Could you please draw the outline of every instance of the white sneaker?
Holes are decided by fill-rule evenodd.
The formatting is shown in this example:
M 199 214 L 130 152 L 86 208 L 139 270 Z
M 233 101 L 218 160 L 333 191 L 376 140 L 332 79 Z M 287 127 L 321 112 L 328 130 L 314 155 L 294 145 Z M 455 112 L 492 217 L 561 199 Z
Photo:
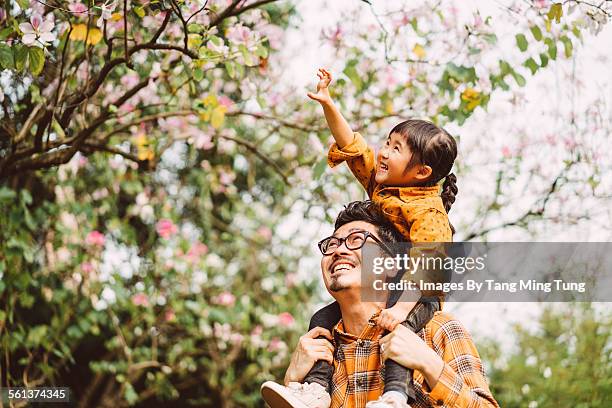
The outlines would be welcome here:
M 389 391 L 374 401 L 371 401 L 366 404 L 366 408 L 410 408 L 406 401 L 406 397 L 400 393 L 395 391 Z
M 271 408 L 329 408 L 331 403 L 331 397 L 326 391 L 324 387 L 317 383 L 303 383 L 291 382 L 287 387 L 272 381 L 267 381 L 261 387 L 261 393 L 263 398 Z

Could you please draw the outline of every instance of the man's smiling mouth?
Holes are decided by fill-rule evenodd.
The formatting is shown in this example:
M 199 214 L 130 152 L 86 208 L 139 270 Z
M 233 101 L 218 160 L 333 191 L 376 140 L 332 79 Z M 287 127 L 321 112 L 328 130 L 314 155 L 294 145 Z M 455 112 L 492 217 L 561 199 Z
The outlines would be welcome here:
M 344 260 L 338 260 L 332 265 L 331 272 L 332 275 L 343 271 L 347 271 L 353 268 L 354 264 L 351 262 Z

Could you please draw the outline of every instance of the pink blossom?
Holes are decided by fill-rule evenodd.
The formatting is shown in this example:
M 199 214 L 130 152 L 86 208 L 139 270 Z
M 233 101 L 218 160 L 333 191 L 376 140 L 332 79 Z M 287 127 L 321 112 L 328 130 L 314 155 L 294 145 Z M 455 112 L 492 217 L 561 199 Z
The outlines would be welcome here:
M 149 299 L 147 295 L 143 293 L 139 293 L 134 295 L 133 295 L 131 299 L 132 303 L 136 306 L 141 306 L 145 307 L 149 306 Z
M 289 273 L 285 275 L 285 286 L 290 287 L 288 288 L 295 286 L 298 281 L 298 275 L 295 273 Z
M 249 28 L 245 26 L 240 23 L 229 28 L 226 33 L 226 38 L 233 42 L 237 44 L 243 44 L 249 47 L 253 42 L 257 40 L 257 35 Z
M 294 318 L 290 313 L 286 312 L 283 312 L 278 315 L 278 322 L 280 326 L 285 327 L 290 327 L 295 323 L 295 319 Z
M 234 103 L 230 98 L 225 95 L 221 95 L 218 99 L 218 103 L 221 105 L 227 107 L 225 108 L 230 108 L 232 107 Z
M 101 15 L 98 20 L 97 19 L 96 25 L 101 28 L 103 25 L 105 20 L 109 20 L 111 18 L 112 14 L 116 7 L 117 1 L 118 0 L 114 0 L 111 2 L 108 0 L 101 6 Z
M 219 179 L 220 183 L 227 186 L 228 185 L 232 184 L 235 179 L 236 175 L 232 172 L 230 171 L 220 170 Z
M 68 6 L 68 8 L 72 13 L 77 15 L 82 14 L 86 14 L 88 9 L 86 5 L 80 2 L 71 2 Z
M 127 88 L 131 88 L 137 85 L 140 81 L 138 74 L 134 73 L 129 73 L 131 74 L 124 75 L 122 76 L 120 81 L 123 86 Z
M 260 336 L 263 332 L 263 327 L 260 325 L 256 325 L 253 329 L 251 333 L 252 336 Z
M 501 151 L 503 156 L 506 158 L 510 158 L 512 155 L 511 151 L 510 151 L 509 147 L 505 146 L 503 146 Z
M 199 149 L 208 150 L 214 147 L 214 144 L 212 140 L 212 135 L 209 134 L 198 130 L 194 136 L 193 141 L 194 146 Z
M 223 292 L 217 296 L 212 299 L 213 303 L 223 306 L 233 306 L 235 302 L 236 298 L 235 297 L 232 293 L 225 291 L 227 292 Z
M 194 262 L 195 262 L 200 259 L 201 256 L 206 254 L 208 251 L 208 247 L 204 244 L 200 242 L 195 242 L 197 243 L 192 244 L 186 255 L 189 261 Z
M 168 219 L 162 219 L 156 224 L 156 229 L 158 233 L 161 237 L 166 239 L 173 235 L 177 233 L 178 230 L 176 225 L 170 220 Z
M 169 309 L 165 311 L 164 318 L 166 322 L 171 322 L 176 320 L 176 315 L 173 309 Z
M 269 352 L 277 352 L 282 350 L 286 348 L 286 344 L 281 340 L 277 337 L 273 337 L 275 338 L 272 338 L 269 344 L 268 349 Z
M 49 20 L 44 21 L 41 15 L 37 13 L 33 13 L 29 23 L 23 23 L 19 24 L 19 28 L 23 33 L 22 41 L 24 45 L 42 47 L 48 45 L 47 43 L 54 41 L 56 39 L 56 35 L 52 31 L 54 28 L 54 23 Z
M 93 265 L 89 262 L 84 262 L 83 264 L 82 262 L 81 268 L 82 272 L 87 275 L 93 272 L 94 270 L 94 269 Z
M 258 235 L 268 241 L 269 240 L 270 240 L 272 236 L 272 232 L 271 229 L 266 226 L 260 226 L 262 227 L 258 228 L 257 233 Z
M 100 232 L 96 230 L 94 230 L 89 233 L 86 238 L 86 244 L 92 246 L 96 246 L 103 247 L 105 243 L 105 235 Z

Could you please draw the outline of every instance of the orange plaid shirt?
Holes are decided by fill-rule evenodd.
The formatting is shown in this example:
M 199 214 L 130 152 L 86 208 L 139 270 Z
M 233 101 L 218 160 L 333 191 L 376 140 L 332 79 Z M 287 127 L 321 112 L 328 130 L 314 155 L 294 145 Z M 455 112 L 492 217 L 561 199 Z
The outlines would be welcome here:
M 446 211 L 439 193 L 439 186 L 423 187 L 389 187 L 375 183 L 376 160 L 372 148 L 368 146 L 362 136 L 358 133 L 354 133 L 354 141 L 340 150 L 337 144 L 333 144 L 328 153 L 328 164 L 332 168 L 346 161 L 352 172 L 365 189 L 372 200 L 379 205 L 385 215 L 408 241 L 417 243 L 430 242 L 452 242 L 452 234 Z
M 414 380 L 416 401 L 411 404 L 411 408 L 438 407 L 463 407 L 467 408 L 488 407 L 499 407 L 489 389 L 480 358 L 470 335 L 460 322 L 447 313 L 441 311 L 436 313 L 423 329 L 417 333 L 423 341 L 441 357 L 445 363 L 442 373 L 433 389 L 429 389 L 422 374 L 414 370 Z M 331 408 L 363 408 L 368 401 L 377 399 L 383 393 L 384 381 L 381 371 L 383 364 L 380 352 L 379 340 L 385 332 L 374 321 L 378 313 L 370 318 L 367 326 L 358 337 L 345 332 L 342 320 L 334 327 L 335 348 L 334 371 L 332 379 L 332 395 Z

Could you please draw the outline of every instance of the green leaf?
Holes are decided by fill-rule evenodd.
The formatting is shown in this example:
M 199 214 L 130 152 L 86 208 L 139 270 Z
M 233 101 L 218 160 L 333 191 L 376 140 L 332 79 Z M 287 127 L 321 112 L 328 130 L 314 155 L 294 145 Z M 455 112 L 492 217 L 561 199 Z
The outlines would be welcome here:
M 533 58 L 529 58 L 529 59 L 525 61 L 523 65 L 528 68 L 530 69 L 532 75 L 534 75 L 539 68 L 539 66 Z
M 0 201 L 9 201 L 13 200 L 16 194 L 13 190 L 6 187 L 2 187 L 1 189 L 0 187 Z
M 13 32 L 13 28 L 11 27 L 5 27 L 4 29 L 0 30 L 0 41 L 3 41 L 7 39 L 9 35 Z
M 18 45 L 14 50 L 15 66 L 17 71 L 20 72 L 24 70 L 28 57 L 29 53 L 28 52 L 28 47 L 22 46 L 23 45 Z
M 245 71 L 245 69 L 243 65 L 241 64 L 235 64 L 236 74 L 237 78 L 241 78 L 244 77 Z
M 224 45 L 224 40 L 219 37 L 214 35 L 210 35 L 209 37 L 209 41 L 213 43 L 215 46 L 219 47 Z
M 52 127 L 55 132 L 58 136 L 59 139 L 62 140 L 66 138 L 66 135 L 64 130 L 56 119 L 53 116 L 52 123 Z
M 323 157 L 320 161 L 316 163 L 313 169 L 313 178 L 316 180 L 320 179 L 320 178 L 324 172 L 327 167 L 327 157 Z
M 358 61 L 353 59 L 348 62 L 343 72 L 351 81 L 355 86 L 357 90 L 361 90 L 363 85 L 361 78 L 356 68 Z
M 526 85 L 526 81 L 524 77 L 520 74 L 515 71 L 513 71 L 512 75 L 515 80 L 520 87 L 522 87 Z
M 517 45 L 520 50 L 520 51 L 524 52 L 526 51 L 528 47 L 528 43 L 526 38 L 524 34 L 517 34 L 516 37 L 516 41 Z
M 554 20 L 558 23 L 560 23 L 560 19 L 563 14 L 562 4 L 560 3 L 555 3 L 553 4 L 552 4 L 547 16 L 551 21 Z
M 229 61 L 225 63 L 225 67 L 227 71 L 230 78 L 234 79 L 236 77 L 235 66 L 234 68 L 234 63 Z
M 201 82 L 204 76 L 204 71 L 200 68 L 195 68 L 193 72 L 193 77 L 196 81 Z
M 27 10 L 29 7 L 29 1 L 27 0 L 17 0 L 17 2 L 19 6 L 22 10 Z
M 38 76 L 42 71 L 45 62 L 44 53 L 42 49 L 37 47 L 29 47 L 28 51 L 29 59 L 29 70 L 34 76 Z
M 571 39 L 566 36 L 562 36 L 560 39 L 564 46 L 564 53 L 566 58 L 570 58 L 572 54 L 573 50 L 573 45 Z
M 536 25 L 530 27 L 530 30 L 533 36 L 536 41 L 541 41 L 542 39 L 543 38 L 541 29 Z
M 141 18 L 142 18 L 145 16 L 145 12 L 144 7 L 140 6 L 133 8 L 134 13 Z
M 493 45 L 497 43 L 497 37 L 495 34 L 491 33 L 486 33 L 488 34 L 483 34 L 481 35 L 489 44 Z
M 259 44 L 256 49 L 255 52 L 256 55 L 261 58 L 267 58 L 268 56 L 268 50 L 263 44 Z
M 556 44 L 554 40 L 550 38 L 546 38 L 545 40 L 545 44 L 547 45 L 549 55 L 552 60 L 556 60 L 557 54 L 557 48 Z
M 4 69 L 10 69 L 14 68 L 13 55 L 12 48 L 5 44 L 0 44 L 0 66 Z
M 544 53 L 541 53 L 540 56 L 540 66 L 542 67 L 546 67 L 548 64 L 549 60 L 548 56 Z

